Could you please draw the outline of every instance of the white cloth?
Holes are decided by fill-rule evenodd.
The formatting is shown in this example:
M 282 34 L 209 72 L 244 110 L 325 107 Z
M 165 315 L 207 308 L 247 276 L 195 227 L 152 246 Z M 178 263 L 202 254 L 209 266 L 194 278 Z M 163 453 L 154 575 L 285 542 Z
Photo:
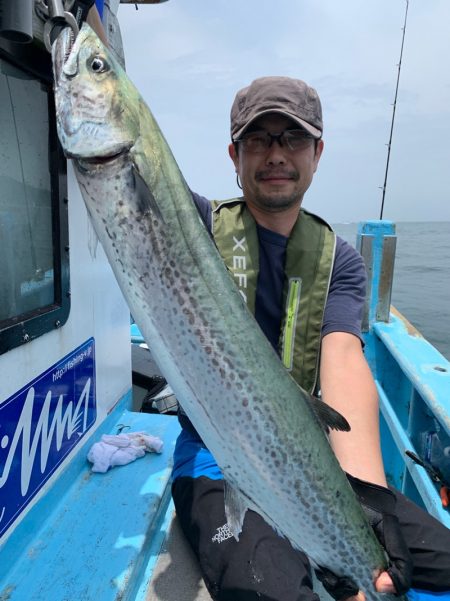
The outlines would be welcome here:
M 92 471 L 95 472 L 105 473 L 110 467 L 124 465 L 129 463 L 145 455 L 145 452 L 162 452 L 163 442 L 160 438 L 150 435 L 144 432 L 132 432 L 115 435 L 102 435 L 100 442 L 95 443 L 88 452 L 87 459 L 93 464 Z

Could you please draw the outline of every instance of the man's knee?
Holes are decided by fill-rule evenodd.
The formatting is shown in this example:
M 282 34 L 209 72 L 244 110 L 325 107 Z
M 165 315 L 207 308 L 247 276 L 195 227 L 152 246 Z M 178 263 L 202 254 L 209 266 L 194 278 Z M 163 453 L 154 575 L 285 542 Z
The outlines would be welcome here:
M 174 483 L 173 492 L 175 504 L 182 528 L 198 558 L 203 577 L 211 595 L 217 601 L 265 601 L 318 601 L 318 596 L 313 593 L 309 562 L 304 554 L 294 550 L 287 540 L 278 536 L 256 512 L 248 511 L 244 519 L 243 529 L 238 542 L 232 535 L 227 524 L 224 510 L 224 497 L 223 482 L 201 478 L 195 479 L 181 478 Z

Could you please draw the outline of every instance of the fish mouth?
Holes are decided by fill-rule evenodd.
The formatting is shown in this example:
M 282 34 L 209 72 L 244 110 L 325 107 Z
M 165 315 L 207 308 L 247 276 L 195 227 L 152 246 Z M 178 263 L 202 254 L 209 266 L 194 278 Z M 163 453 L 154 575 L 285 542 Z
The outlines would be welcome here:
M 69 57 L 75 42 L 76 37 L 74 31 L 69 27 L 65 27 L 60 33 L 52 45 L 52 58 L 55 81 L 56 83 L 60 81 L 64 67 Z
M 83 157 L 75 154 L 71 155 L 65 155 L 69 158 L 73 159 L 78 168 L 83 171 L 93 171 L 105 166 L 110 165 L 123 160 L 127 158 L 131 147 L 131 145 L 127 145 L 119 150 L 107 155 Z

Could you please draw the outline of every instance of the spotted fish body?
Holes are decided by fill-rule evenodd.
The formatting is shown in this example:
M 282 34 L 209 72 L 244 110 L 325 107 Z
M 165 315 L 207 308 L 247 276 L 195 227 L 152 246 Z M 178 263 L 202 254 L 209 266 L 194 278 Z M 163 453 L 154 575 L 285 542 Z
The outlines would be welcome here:
M 338 574 L 351 576 L 370 599 L 377 599 L 372 580 L 385 566 L 385 558 L 331 449 L 321 425 L 311 409 L 307 394 L 290 377 L 248 310 L 199 217 L 181 173 L 151 113 L 130 80 L 86 24 L 72 46 L 66 29 L 53 46 L 58 134 L 66 154 L 73 159 L 76 175 L 95 229 L 133 315 L 158 364 L 192 422 L 218 462 L 229 488 L 226 511 L 232 530 L 238 533 L 246 507 L 254 510 L 312 560 Z

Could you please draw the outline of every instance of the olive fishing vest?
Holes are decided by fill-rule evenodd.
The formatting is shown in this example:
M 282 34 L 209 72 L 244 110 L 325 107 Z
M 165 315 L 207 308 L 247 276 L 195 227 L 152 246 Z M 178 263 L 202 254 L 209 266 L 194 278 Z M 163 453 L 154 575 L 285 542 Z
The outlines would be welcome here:
M 335 234 L 327 223 L 301 208 L 299 216 L 289 238 L 286 252 L 284 296 L 283 300 L 285 309 L 282 321 L 279 344 L 280 356 L 285 366 L 297 382 L 308 391 L 313 392 L 317 382 L 323 317 L 334 260 L 335 246 Z M 254 315 L 257 281 L 259 266 L 259 245 L 256 224 L 242 197 L 224 201 L 212 201 L 212 233 L 219 251 L 233 276 L 241 294 L 250 310 Z

